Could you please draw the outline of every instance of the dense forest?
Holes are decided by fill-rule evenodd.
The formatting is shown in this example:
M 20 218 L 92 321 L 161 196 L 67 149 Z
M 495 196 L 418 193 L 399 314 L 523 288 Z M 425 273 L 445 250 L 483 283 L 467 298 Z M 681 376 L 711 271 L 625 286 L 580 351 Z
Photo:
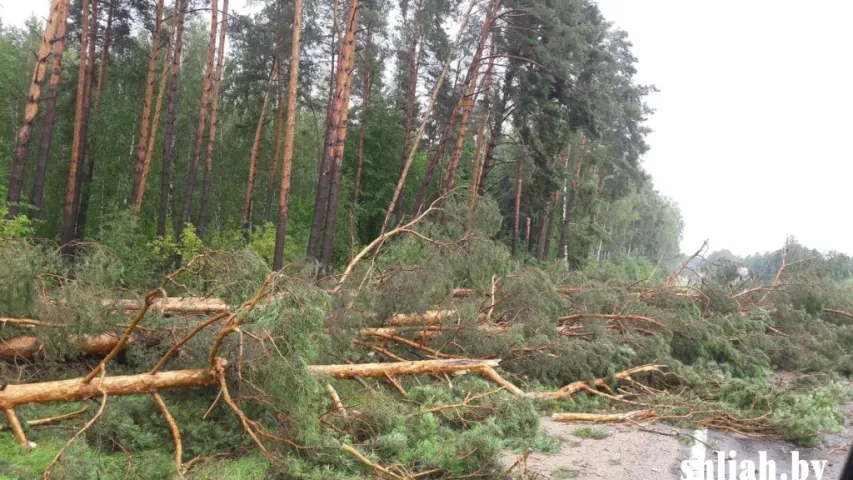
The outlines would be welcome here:
M 657 193 L 640 163 L 646 144 L 647 96 L 655 87 L 635 83 L 635 61 L 627 34 L 609 23 L 592 2 L 457 3 L 427 0 L 351 4 L 274 1 L 260 3 L 251 17 L 232 13 L 226 3 L 89 2 L 53 2 L 47 27 L 33 18 L 24 29 L 0 26 L 0 68 L 3 72 L 0 144 L 0 185 L 6 199 L 6 218 L 18 218 L 18 228 L 66 245 L 76 242 L 114 243 L 117 230 L 131 230 L 139 255 L 157 250 L 176 256 L 186 243 L 225 249 L 245 241 L 278 267 L 307 255 L 328 268 L 347 263 L 352 253 L 390 228 L 414 217 L 438 197 L 453 197 L 474 209 L 481 196 L 496 199 L 502 216 L 498 236 L 518 257 L 548 261 L 559 257 L 573 266 L 634 255 L 655 262 L 677 256 L 682 223 L 676 204 Z
M 252 1 L 249 16 L 229 10 L 229 0 L 51 0 L 48 12 L 20 27 L 0 23 L 0 406 L 0 478 L 147 478 L 357 480 L 588 478 L 569 464 L 544 473 L 528 467 L 529 456 L 552 454 L 581 444 L 546 432 L 540 423 L 614 423 L 676 437 L 688 450 L 698 439 L 675 427 L 728 432 L 765 441 L 820 446 L 826 434 L 843 430 L 853 361 L 853 259 L 841 253 L 816 251 L 788 237 L 772 252 L 742 257 L 702 244 L 680 253 L 683 221 L 676 203 L 657 192 L 643 165 L 654 86 L 639 84 L 629 35 L 604 17 L 593 0 L 404 0 Z M 583 426 L 572 433 L 576 438 L 603 439 L 598 427 Z

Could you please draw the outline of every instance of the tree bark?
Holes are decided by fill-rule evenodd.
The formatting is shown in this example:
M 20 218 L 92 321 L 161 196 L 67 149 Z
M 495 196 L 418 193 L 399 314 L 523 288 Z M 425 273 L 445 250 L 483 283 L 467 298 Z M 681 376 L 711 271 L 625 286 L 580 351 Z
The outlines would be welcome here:
M 249 173 L 247 184 L 247 188 L 242 211 L 242 225 L 246 233 L 247 239 L 251 229 L 252 202 L 254 191 L 255 178 L 265 122 L 265 118 L 271 92 L 278 67 L 278 59 L 276 58 L 273 63 L 259 116 L 259 119 L 250 156 Z
M 513 221 L 512 255 L 514 259 L 518 258 L 519 225 L 522 188 L 522 176 L 524 155 L 520 152 L 517 159 L 517 167 L 516 178 L 515 195 Z
M 60 10 L 57 17 L 55 34 L 52 41 L 54 46 L 53 60 L 48 88 L 44 122 L 34 177 L 33 188 L 30 201 L 33 207 L 30 213 L 30 218 L 35 219 L 40 218 L 43 206 L 45 181 L 52 143 L 59 83 L 62 69 L 62 60 L 64 52 L 67 22 L 68 2 L 60 1 Z
M 358 204 L 363 166 L 364 152 L 364 145 L 366 136 L 367 124 L 367 114 L 370 102 L 372 83 L 372 49 L 373 27 L 372 23 L 369 23 L 366 30 L 365 53 L 364 57 L 362 91 L 362 102 L 358 140 L 357 163 L 355 175 L 352 208 L 350 215 L 350 226 L 351 250 L 355 249 L 355 224 L 356 208 Z
M 0 338 L 0 359 L 7 360 L 11 360 L 20 359 L 29 360 L 36 356 L 44 347 L 43 343 L 35 337 L 29 336 L 22 336 L 5 340 Z M 93 336 L 88 335 L 82 336 L 73 336 L 69 338 L 69 343 L 83 353 L 91 355 L 107 355 L 118 343 L 119 337 L 113 334 L 106 333 L 101 335 Z M 122 349 L 127 349 L 129 345 L 125 344 Z
M 279 270 L 283 267 L 288 215 L 288 209 L 294 145 L 299 70 L 301 49 L 301 37 L 303 0 L 295 0 L 294 7 L 294 21 L 292 29 L 292 45 L 289 76 L 286 125 L 284 144 L 284 152 L 282 162 L 281 184 L 279 191 L 278 214 L 273 266 L 274 270 Z
M 515 76 L 515 70 L 511 65 L 506 70 L 504 77 L 504 82 L 501 95 L 494 113 L 494 119 L 488 145 L 486 149 L 483 161 L 482 172 L 479 178 L 478 192 L 481 196 L 485 194 L 488 183 L 488 176 L 494 165 L 493 161 L 496 148 L 500 141 L 502 134 L 502 126 L 506 112 L 506 108 L 512 88 L 512 84 Z
M 43 84 L 53 40 L 56 35 L 58 23 L 66 21 L 63 14 L 66 10 L 63 6 L 64 0 L 53 0 L 45 29 L 41 39 L 34 71 L 24 112 L 24 117 L 16 138 L 16 145 L 7 194 L 8 218 L 16 217 L 20 209 L 18 203 L 21 197 L 26 166 L 28 159 L 28 149 L 31 136 L 32 126 L 38 113 L 38 105 L 41 95 L 41 88 Z
M 164 0 L 158 0 L 156 11 L 155 24 L 152 40 L 152 45 L 149 60 L 145 94 L 143 104 L 140 135 L 138 141 L 136 151 L 134 175 L 131 198 L 133 205 L 140 204 L 142 195 L 140 189 L 144 189 L 143 168 L 147 154 L 150 117 L 156 73 L 160 48 L 160 37 L 164 7 Z M 134 208 L 134 214 L 139 215 L 138 208 Z M 176 0 L 176 8 L 180 1 Z M 167 45 L 167 50 L 171 48 L 171 45 Z
M 268 222 L 274 196 L 275 198 L 276 179 L 278 171 L 279 156 L 281 152 L 283 138 L 282 133 L 284 121 L 284 100 L 282 92 L 283 79 L 282 70 L 281 54 L 279 52 L 278 57 L 278 70 L 276 74 L 278 79 L 276 86 L 276 116 L 273 153 L 270 164 L 263 215 L 264 222 Z
M 146 187 L 158 131 L 161 118 L 162 107 L 168 83 L 172 53 L 172 47 L 174 43 L 175 27 L 176 22 L 172 21 L 170 27 L 166 48 L 166 55 L 164 59 L 155 109 L 150 131 L 148 134 L 148 141 L 142 166 L 142 170 L 138 188 L 133 201 L 133 211 L 135 216 L 139 216 L 141 212 L 143 198 Z
M 420 61 L 420 40 L 421 36 L 420 19 L 423 1 L 421 0 L 418 7 L 411 24 L 412 28 L 412 41 L 410 49 L 408 53 L 408 84 L 404 118 L 403 145 L 401 160 L 401 170 L 405 165 L 408 157 L 414 118 L 414 113 Z M 398 201 L 396 206 L 395 213 L 398 224 L 402 220 L 404 201 Z
M 221 25 L 219 31 L 219 36 L 217 57 L 213 91 L 209 136 L 207 145 L 206 160 L 201 196 L 198 235 L 203 238 L 205 233 L 208 215 L 210 189 L 212 178 L 213 163 L 215 150 L 215 143 L 219 119 L 219 108 L 221 81 L 224 64 L 224 49 L 226 37 L 228 20 L 228 0 L 224 0 Z
M 540 259 L 544 261 L 549 260 L 551 248 L 551 239 L 557 216 L 557 210 L 560 200 L 560 187 L 558 186 L 553 193 L 552 200 L 549 206 L 549 214 L 547 230 L 544 246 L 544 256 Z M 560 165 L 563 170 L 568 166 L 568 148 L 560 152 Z
M 477 134 L 476 145 L 473 161 L 474 165 L 472 170 L 468 209 L 470 218 L 473 219 L 475 203 L 478 195 L 479 183 L 483 161 L 482 160 L 483 155 L 486 148 L 487 138 L 486 127 L 488 123 L 489 112 L 494 63 L 495 51 L 495 45 L 493 41 L 490 47 L 488 66 L 483 81 L 482 89 L 483 91 L 483 100 L 481 106 L 481 116 Z
M 327 365 L 309 365 L 308 370 L 313 374 L 325 374 L 337 379 L 348 379 L 356 377 L 370 378 L 393 376 L 466 372 L 481 373 L 487 368 L 493 368 L 499 365 L 500 360 L 496 359 L 484 360 L 456 359 L 445 359 L 443 360 L 434 360 L 382 363 Z M 2 397 L 0 397 L 0 406 L 3 406 Z
M 83 378 L 27 384 L 9 384 L 0 393 L 0 408 L 11 409 L 22 405 L 34 403 L 47 403 L 55 401 L 76 401 L 102 396 L 102 390 L 111 396 L 123 395 L 146 394 L 152 391 L 179 388 L 211 386 L 217 384 L 217 374 L 206 368 L 200 369 L 169 371 L 153 374 L 145 373 L 133 375 L 109 376 L 86 383 Z
M 547 224 L 548 220 L 548 207 L 546 207 L 546 211 L 539 215 L 539 226 L 537 234 L 536 251 L 536 258 L 542 261 L 543 256 L 546 233 Z
M 340 169 L 338 165 L 338 151 L 343 152 L 342 142 L 346 135 L 346 119 L 344 111 L 348 109 L 349 88 L 351 81 L 359 0 L 350 0 L 350 7 L 348 11 L 345 31 L 340 43 L 335 93 L 330 99 L 327 129 L 315 204 L 311 228 L 309 233 L 308 256 L 317 259 L 323 259 L 327 236 L 325 232 L 330 212 L 335 213 L 337 205 L 332 205 L 333 196 L 339 195 Z M 331 235 L 335 234 L 332 228 Z
M 218 24 L 218 0 L 211 0 L 211 18 L 209 44 L 206 60 L 205 75 L 203 83 L 196 132 L 195 143 L 193 153 L 189 167 L 181 217 L 176 230 L 176 237 L 181 238 L 185 227 L 190 217 L 201 151 L 204 139 L 204 134 L 208 110 L 208 104 L 211 91 L 211 82 L 214 66 L 214 58 L 216 51 L 216 40 Z
M 89 0 L 83 0 L 81 19 L 81 39 L 75 114 L 74 129 L 70 164 L 66 191 L 60 242 L 63 254 L 69 254 L 71 250 L 70 242 L 74 239 L 76 216 L 76 201 L 78 197 L 79 174 L 82 149 L 85 141 L 83 127 L 85 111 L 85 100 L 87 85 L 89 29 Z
M 176 134 L 176 122 L 178 103 L 178 86 L 180 75 L 182 44 L 186 6 L 186 0 L 176 0 L 175 41 L 170 72 L 169 101 L 167 111 L 166 128 L 164 132 L 164 140 L 161 173 L 157 228 L 157 236 L 165 237 L 166 233 L 170 199 L 172 158 L 175 152 Z
M 573 176 L 569 185 L 571 192 L 564 192 L 565 198 L 564 200 L 563 223 L 561 230 L 559 249 L 559 258 L 568 265 L 568 238 L 573 211 L 579 195 L 578 188 L 585 154 L 587 146 L 587 137 L 582 134 L 581 144 L 577 151 Z

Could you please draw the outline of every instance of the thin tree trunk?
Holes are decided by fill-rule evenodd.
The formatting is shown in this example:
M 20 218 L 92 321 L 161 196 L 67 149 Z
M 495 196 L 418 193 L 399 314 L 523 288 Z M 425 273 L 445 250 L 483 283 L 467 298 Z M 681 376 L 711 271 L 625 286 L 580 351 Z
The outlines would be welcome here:
M 321 260 L 324 265 L 330 265 L 336 227 L 337 211 L 340 194 L 340 183 L 343 169 L 342 165 L 348 125 L 349 101 L 355 62 L 356 32 L 359 0 L 351 0 L 350 8 L 348 13 L 345 33 L 343 38 L 341 56 L 338 63 L 346 73 L 337 119 L 336 138 L 333 151 L 334 155 L 332 176 L 330 184 L 322 241 Z
M 286 127 L 282 165 L 281 183 L 279 193 L 278 216 L 274 254 L 273 268 L 278 271 L 283 267 L 288 215 L 288 207 L 294 145 L 295 127 L 297 103 L 298 80 L 301 46 L 302 12 L 303 7 L 302 0 L 295 0 L 294 9 L 294 21 L 292 29 L 292 46 L 289 77 L 287 108 Z
M 370 102 L 372 82 L 372 46 L 373 26 L 371 22 L 367 27 L 364 62 L 362 93 L 362 103 L 358 141 L 357 164 L 354 185 L 352 210 L 350 214 L 350 226 L 351 250 L 355 248 L 355 210 L 358 204 L 363 166 L 364 148 L 367 126 L 367 115 Z
M 81 39 L 75 114 L 74 129 L 67 186 L 66 191 L 60 242 L 63 254 L 69 254 L 71 250 L 70 242 L 74 239 L 76 215 L 75 200 L 77 196 L 79 163 L 82 144 L 82 129 L 84 110 L 84 100 L 86 89 L 87 77 L 89 30 L 89 0 L 83 0 L 81 19 Z
M 88 215 L 92 186 L 95 163 L 94 153 L 96 141 L 93 139 L 87 149 L 87 170 L 81 188 L 81 198 L 77 221 L 75 237 L 79 239 L 84 239 Z M 116 0 L 112 0 L 109 8 L 101 55 L 97 84 L 95 92 L 95 103 L 90 117 L 95 120 L 99 119 L 103 91 L 105 84 L 107 68 L 109 61 L 109 50 L 111 42 L 112 24 Z M 96 35 L 93 31 L 92 38 L 92 47 L 94 47 Z M 92 48 L 92 60 L 94 57 L 94 48 Z
M 190 217 L 201 151 L 204 139 L 204 134 L 208 109 L 208 104 L 211 91 L 211 79 L 214 67 L 214 59 L 216 51 L 216 40 L 218 24 L 218 0 L 211 0 L 211 19 L 209 45 L 206 61 L 205 74 L 202 89 L 193 154 L 190 162 L 181 216 L 176 230 L 177 238 L 180 238 Z
M 432 182 L 436 169 L 441 158 L 444 154 L 446 147 L 457 120 L 462 107 L 462 102 L 464 98 L 464 92 L 463 92 L 453 109 L 449 120 L 439 139 L 438 144 L 434 152 L 426 169 L 425 175 L 412 208 L 412 218 L 419 215 L 426 203 L 426 198 L 429 192 L 429 187 Z
M 349 83 L 348 78 L 352 73 L 350 66 L 350 58 L 354 56 L 355 34 L 359 0 L 351 0 L 347 18 L 347 25 L 345 33 L 341 39 L 338 60 L 337 77 L 335 83 L 335 93 L 330 99 L 328 109 L 328 121 L 320 173 L 318 180 L 313 216 L 310 230 L 307 255 L 311 258 L 320 259 L 324 241 L 324 230 L 329 209 L 329 203 L 335 169 L 336 148 L 341 128 L 341 120 L 343 109 L 347 108 L 343 103 L 348 94 Z M 346 126 L 344 122 L 343 129 L 344 136 L 346 132 Z
M 543 257 L 546 233 L 546 229 L 548 224 L 548 212 L 549 207 L 546 206 L 545 211 L 541 214 L 539 220 L 539 227 L 537 235 L 536 252 L 536 258 L 542 261 Z
M 44 122 L 34 178 L 33 188 L 30 201 L 34 208 L 30 211 L 30 217 L 34 219 L 41 217 L 41 210 L 43 206 L 45 181 L 52 143 L 53 132 L 58 94 L 58 89 L 62 68 L 62 61 L 65 43 L 68 2 L 59 1 L 60 8 L 56 22 L 56 31 L 53 38 L 54 50 L 54 55 L 48 88 Z
M 467 90 L 463 104 L 461 119 L 456 141 L 456 145 L 447 168 L 446 174 L 443 182 L 442 193 L 452 192 L 455 188 L 456 174 L 465 140 L 468 125 L 473 107 L 479 92 L 478 74 L 482 55 L 497 11 L 500 7 L 501 0 L 491 0 L 489 7 L 489 11 L 486 17 L 482 28 L 478 45 L 473 57 L 471 67 L 470 80 L 467 85 Z
M 412 41 L 408 56 L 409 60 L 408 69 L 409 73 L 407 95 L 405 109 L 405 119 L 403 135 L 404 141 L 402 152 L 401 169 L 404 167 L 408 156 L 411 139 L 411 132 L 413 125 L 417 86 L 418 84 L 418 74 L 420 62 L 420 39 L 421 35 L 420 20 L 420 14 L 422 10 L 422 0 L 415 14 L 412 24 Z M 399 201 L 396 206 L 395 213 L 398 224 L 402 220 L 404 203 L 403 201 Z
M 526 217 L 526 224 L 524 245 L 530 246 L 531 227 L 531 219 L 528 215 L 528 217 Z
M 550 256 L 552 235 L 554 230 L 554 226 L 556 222 L 557 212 L 557 207 L 560 201 L 560 189 L 559 184 L 553 193 L 552 199 L 549 205 L 548 216 L 548 224 L 544 244 L 544 251 L 540 260 L 547 262 Z M 560 166 L 563 170 L 567 167 L 568 161 L 568 149 L 564 149 L 560 154 Z
M 214 82 L 209 134 L 207 146 L 206 161 L 201 196 L 198 235 L 203 238 L 206 230 L 212 172 L 215 148 L 215 143 L 218 126 L 218 120 L 221 82 L 224 65 L 224 51 L 228 20 L 228 0 L 223 0 L 222 22 L 219 31 L 218 49 Z
M 52 43 L 56 35 L 59 23 L 64 23 L 67 12 L 63 5 L 65 0 L 53 0 L 45 29 L 41 39 L 34 71 L 24 112 L 24 117 L 16 138 L 16 145 L 7 194 L 8 217 L 12 218 L 18 214 L 20 209 L 18 203 L 21 197 L 26 166 L 28 159 L 28 149 L 31 136 L 32 126 L 38 113 L 38 105 L 50 55 Z
M 481 117 L 478 129 L 474 159 L 469 196 L 469 217 L 473 219 L 474 208 L 479 188 L 479 181 L 483 162 L 482 159 L 487 141 L 486 134 L 486 128 L 488 121 L 493 73 L 495 52 L 495 43 L 493 42 L 490 47 L 488 66 L 483 81 L 483 100 L 481 106 Z
M 166 127 L 164 133 L 164 141 L 160 185 L 160 195 L 158 211 L 157 232 L 158 237 L 165 237 L 167 229 L 171 184 L 170 173 L 171 175 L 172 158 L 175 152 L 176 134 L 176 122 L 178 102 L 178 91 L 181 63 L 182 41 L 184 26 L 184 19 L 186 8 L 186 1 L 176 0 L 175 41 L 170 72 L 169 101 L 167 111 Z
M 139 181 L 139 185 L 133 200 L 133 212 L 136 217 L 141 213 L 142 203 L 147 184 L 147 180 L 151 164 L 159 126 L 161 119 L 161 114 L 163 102 L 167 88 L 170 70 L 170 64 L 172 56 L 172 47 L 174 43 L 175 27 L 176 22 L 172 21 L 166 47 L 166 54 L 164 58 L 156 104 L 150 131 L 148 135 L 148 141 L 142 166 L 141 176 Z
M 265 118 L 271 92 L 278 67 L 278 60 L 276 57 L 271 71 L 259 116 L 259 119 L 250 156 L 249 173 L 245 198 L 242 213 L 242 224 L 248 238 L 251 228 L 252 200 L 258 161 L 265 122 Z
M 485 194 L 488 183 L 488 176 L 494 165 L 493 161 L 496 147 L 500 141 L 502 134 L 502 126 L 506 112 L 506 108 L 512 88 L 512 84 L 515 76 L 515 69 L 511 66 L 505 70 L 504 82 L 499 100 L 494 113 L 494 122 L 484 156 L 482 170 L 479 180 L 478 192 L 481 196 Z
M 149 59 L 145 93 L 142 112 L 141 129 L 136 150 L 136 154 L 134 174 L 134 180 L 132 188 L 131 200 L 134 206 L 140 203 L 142 195 L 139 190 L 144 189 L 143 170 L 148 144 L 150 116 L 160 47 L 160 38 L 164 7 L 164 0 L 158 0 L 155 21 L 155 26 L 152 39 L 152 45 Z M 139 215 L 138 208 L 134 208 L 134 214 Z M 176 11 L 179 4 L 180 0 L 176 0 Z M 166 49 L 170 49 L 172 45 L 168 45 Z
M 520 210 L 522 190 L 522 177 L 523 161 L 524 157 L 523 153 L 518 153 L 516 178 L 515 195 L 513 221 L 512 255 L 514 259 L 518 259 L 519 224 L 520 216 Z
M 578 187 L 580 180 L 581 171 L 586 151 L 587 138 L 584 134 L 581 140 L 581 144 L 577 152 L 573 176 L 570 185 L 571 192 L 565 192 L 563 219 L 563 223 L 561 231 L 559 250 L 559 258 L 568 265 L 568 238 L 573 211 L 578 198 Z
M 282 92 L 283 81 L 281 55 L 279 52 L 278 69 L 277 74 L 278 80 L 276 88 L 276 116 L 274 140 L 274 148 L 271 160 L 263 214 L 264 223 L 269 220 L 269 215 L 271 211 L 273 198 L 275 197 L 276 179 L 278 171 L 279 156 L 281 153 L 282 144 L 283 140 L 282 133 L 284 121 L 284 100 Z

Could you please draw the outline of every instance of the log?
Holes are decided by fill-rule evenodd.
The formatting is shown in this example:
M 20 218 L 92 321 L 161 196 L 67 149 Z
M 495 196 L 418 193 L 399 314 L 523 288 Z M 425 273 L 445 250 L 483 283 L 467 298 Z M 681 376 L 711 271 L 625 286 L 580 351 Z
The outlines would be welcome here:
M 152 391 L 179 388 L 212 386 L 217 384 L 217 375 L 207 368 L 159 372 L 153 375 L 146 373 L 131 375 L 105 377 L 103 381 L 97 378 L 88 383 L 84 383 L 84 378 L 26 384 L 9 384 L 0 393 L 0 409 L 6 410 L 13 409 L 18 406 L 33 403 L 46 403 L 56 401 L 73 401 L 87 399 L 103 395 L 101 388 L 109 395 L 124 395 L 147 394 Z M 222 364 L 227 362 L 223 359 L 219 359 Z
M 42 350 L 44 346 L 38 338 L 30 336 L 22 336 L 5 340 L 0 338 L 0 359 L 5 360 L 23 359 L 27 360 L 31 359 Z M 105 333 L 100 335 L 87 335 L 71 336 L 68 340 L 69 344 L 83 353 L 91 355 L 106 355 L 118 344 L 118 337 L 110 333 Z M 130 341 L 122 346 L 122 351 L 128 349 Z
M 654 418 L 656 414 L 649 410 L 640 410 L 617 414 L 603 414 L 581 413 L 556 413 L 551 416 L 554 421 L 566 423 L 583 422 L 608 423 L 631 421 L 635 421 Z
M 186 315 L 209 315 L 222 313 L 230 311 L 230 305 L 223 300 L 218 298 L 196 297 L 170 297 L 166 298 L 159 298 L 153 301 L 152 308 L 161 312 L 163 316 Z M 103 300 L 102 305 L 106 308 L 127 313 L 132 313 L 137 311 L 143 306 L 142 302 L 132 299 L 121 299 L 117 300 Z
M 384 378 L 388 376 L 395 376 L 448 373 L 482 373 L 487 369 L 495 367 L 501 363 L 499 359 L 480 360 L 464 359 L 447 359 L 443 360 L 435 360 L 400 362 L 356 364 L 324 365 L 309 365 L 308 370 L 314 374 L 325 374 L 337 379 L 351 379 L 357 376 L 365 378 Z
M 629 320 L 631 321 L 648 323 L 663 328 L 667 328 L 663 324 L 656 320 L 645 316 L 625 314 L 600 314 L 587 313 L 583 314 L 577 314 L 562 316 L 559 320 L 561 324 L 570 321 L 579 320 L 585 318 L 592 318 L 610 320 Z
M 577 392 L 592 388 L 584 381 L 575 381 L 554 392 L 537 392 L 532 395 L 538 398 L 556 400 L 570 397 Z M 611 377 L 616 380 L 624 380 L 629 378 L 633 375 L 641 373 L 648 373 L 660 371 L 660 368 L 666 367 L 663 365 L 649 364 L 633 367 L 615 374 Z M 606 378 L 599 378 L 594 380 L 594 385 L 599 388 L 607 388 L 607 383 Z

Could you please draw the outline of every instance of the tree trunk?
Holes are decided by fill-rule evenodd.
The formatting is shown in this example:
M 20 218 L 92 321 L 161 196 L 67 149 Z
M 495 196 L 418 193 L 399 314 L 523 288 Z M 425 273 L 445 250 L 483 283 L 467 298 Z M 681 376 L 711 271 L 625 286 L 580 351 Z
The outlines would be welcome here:
M 581 144 L 577 152 L 574 171 L 570 186 L 571 192 L 564 192 L 565 198 L 564 200 L 563 223 L 561 231 L 559 250 L 559 258 L 568 265 L 568 238 L 573 210 L 578 198 L 578 187 L 587 144 L 587 137 L 582 134 Z
M 141 127 L 140 135 L 137 143 L 133 184 L 131 198 L 133 205 L 139 204 L 142 196 L 140 189 L 144 189 L 143 172 L 143 166 L 145 162 L 148 145 L 150 115 L 160 47 L 160 37 L 164 7 L 164 0 L 158 0 L 156 11 L 155 24 L 152 40 L 152 45 L 149 59 L 145 93 L 142 112 Z M 134 208 L 135 215 L 139 215 L 139 210 Z M 176 11 L 180 1 L 176 0 Z M 171 49 L 171 45 L 167 45 L 167 49 Z
M 283 138 L 282 137 L 282 132 L 284 121 L 284 100 L 282 92 L 282 88 L 283 84 L 281 55 L 279 52 L 278 57 L 278 70 L 276 74 L 278 79 L 276 86 L 276 116 L 273 154 L 271 159 L 263 215 L 264 222 L 268 221 L 272 206 L 272 202 L 275 195 L 276 181 L 278 170 L 279 156 L 281 152 Z
M 473 219 L 474 208 L 479 188 L 479 182 L 483 162 L 482 159 L 487 141 L 486 127 L 488 123 L 492 81 L 494 64 L 495 45 L 493 41 L 490 47 L 488 66 L 483 81 L 482 89 L 483 91 L 483 100 L 481 106 L 481 114 L 480 123 L 478 128 L 471 180 L 468 209 L 470 218 Z
M 324 246 L 326 237 L 324 233 L 328 215 L 331 210 L 330 203 L 332 192 L 338 189 L 333 185 L 336 172 L 336 156 L 339 138 L 346 135 L 346 122 L 342 122 L 343 112 L 348 107 L 343 103 L 348 100 L 349 88 L 351 80 L 355 43 L 355 31 L 357 19 L 359 0 L 351 0 L 347 18 L 345 33 L 341 39 L 338 58 L 338 66 L 335 87 L 335 94 L 329 99 L 328 121 L 320 173 L 318 183 L 307 254 L 311 258 L 320 259 Z
M 189 221 L 197 176 L 199 163 L 204 137 L 208 108 L 208 104 L 211 91 L 211 79 L 214 67 L 214 58 L 216 51 L 216 39 L 218 24 L 218 0 L 211 0 L 211 21 L 209 43 L 206 61 L 205 74 L 202 89 L 193 154 L 190 162 L 181 216 L 176 231 L 176 237 L 181 238 L 187 222 Z
M 363 168 L 364 148 L 367 126 L 367 114 L 370 102 L 372 83 L 372 48 L 373 26 L 371 22 L 367 27 L 363 72 L 362 97 L 362 102 L 358 140 L 357 163 L 354 184 L 353 199 L 352 210 L 350 214 L 350 224 L 351 250 L 355 248 L 355 210 L 358 204 L 362 172 Z
M 77 220 L 75 236 L 78 240 L 84 238 L 88 215 L 95 163 L 94 153 L 96 141 L 93 139 L 87 149 L 87 169 L 81 187 L 81 198 Z M 105 84 L 107 68 L 109 61 L 109 50 L 111 42 L 112 26 L 116 0 L 112 0 L 109 8 L 106 27 L 103 40 L 97 84 L 95 92 L 95 103 L 90 117 L 95 120 L 99 119 L 103 91 Z M 96 32 L 93 32 L 91 40 L 92 44 L 92 59 L 94 59 L 94 44 L 96 40 Z M 89 94 L 91 100 L 91 84 Z M 91 77 L 94 72 L 89 72 Z M 89 121 L 87 120 L 87 132 Z
M 176 122 L 178 102 L 179 81 L 181 64 L 182 41 L 186 8 L 186 1 L 176 0 L 175 41 L 170 72 L 169 101 L 167 111 L 166 127 L 164 133 L 163 157 L 162 158 L 157 228 L 157 236 L 162 237 L 166 236 L 169 209 L 171 182 L 170 176 L 171 172 L 172 158 L 175 152 L 176 134 Z
M 406 102 L 405 106 L 403 138 L 404 140 L 401 159 L 401 170 L 405 166 L 409 153 L 413 123 L 420 61 L 420 39 L 421 35 L 420 20 L 423 0 L 421 0 L 411 24 L 412 32 L 412 41 L 410 49 L 408 53 L 408 84 Z M 404 201 L 398 201 L 395 210 L 397 224 L 401 221 L 403 214 Z
M 523 161 L 524 157 L 523 153 L 518 153 L 516 178 L 515 195 L 513 221 L 512 255 L 514 259 L 518 259 L 519 222 L 520 218 L 520 210 L 522 190 L 522 181 Z
M 198 235 L 203 238 L 205 233 L 208 215 L 210 190 L 212 175 L 216 135 L 217 133 L 221 82 L 224 63 L 224 49 L 226 37 L 228 20 L 228 0 L 223 0 L 222 22 L 219 31 L 218 49 L 214 82 L 212 103 L 209 134 L 207 146 L 206 161 L 201 196 Z
M 56 35 L 57 27 L 60 22 L 64 23 L 66 10 L 63 6 L 65 0 L 53 0 L 45 29 L 41 39 L 34 71 L 24 112 L 24 117 L 16 138 L 16 147 L 13 159 L 7 196 L 8 217 L 11 218 L 17 215 L 20 209 L 18 203 L 21 197 L 26 166 L 28 159 L 28 150 L 32 127 L 38 112 L 38 105 L 53 41 Z
M 71 250 L 70 242 L 74 239 L 76 215 L 76 200 L 78 196 L 78 183 L 82 145 L 84 141 L 83 123 L 87 78 L 89 30 L 89 0 L 83 0 L 81 19 L 81 38 L 79 63 L 73 139 L 63 215 L 60 244 L 63 254 L 69 254 Z
M 155 146 L 159 124 L 161 120 L 161 113 L 168 82 L 170 70 L 170 64 L 172 56 L 172 46 L 174 45 L 175 27 L 176 21 L 171 21 L 170 30 L 167 40 L 166 51 L 166 55 L 164 59 L 156 105 L 150 131 L 148 134 L 148 141 L 142 166 L 142 170 L 138 188 L 133 203 L 133 211 L 135 216 L 139 216 L 141 210 L 149 172 Z
M 463 103 L 461 119 L 456 141 L 456 145 L 448 165 L 441 192 L 445 194 L 454 190 L 456 181 L 456 174 L 465 140 L 468 125 L 473 107 L 479 92 L 478 74 L 482 55 L 498 9 L 500 8 L 501 0 L 491 0 L 488 13 L 484 21 L 479 40 L 470 68 L 469 79 Z
M 560 188 L 559 184 L 553 193 L 548 212 L 548 224 L 544 244 L 544 252 L 540 260 L 545 261 L 549 260 L 551 248 L 551 239 L 556 221 L 557 213 L 557 206 L 559 205 L 560 197 Z M 560 154 L 560 165 L 563 170 L 568 166 L 568 149 L 564 149 Z
M 461 359 L 446 359 L 442 360 L 434 360 L 380 363 L 329 365 L 309 365 L 308 370 L 313 374 L 327 375 L 337 379 L 348 379 L 357 377 L 370 378 L 410 375 L 468 372 L 480 373 L 486 368 L 493 368 L 499 365 L 500 360 L 496 359 L 481 360 Z M 4 405 L 0 399 L 0 406 Z
M 335 234 L 338 204 L 340 197 L 340 184 L 343 168 L 343 158 L 348 127 L 349 101 L 352 82 L 354 75 L 356 42 L 355 38 L 358 14 L 358 0 L 353 0 L 354 6 L 351 4 L 347 19 L 347 27 L 343 41 L 348 41 L 346 55 L 339 59 L 339 63 L 347 70 L 346 81 L 341 102 L 334 153 L 333 169 L 322 244 L 321 260 L 324 265 L 330 265 Z
M 505 70 L 504 81 L 501 95 L 494 113 L 494 119 L 488 145 L 484 156 L 482 170 L 479 180 L 478 192 L 481 196 L 485 194 L 488 183 L 488 176 L 494 165 L 493 161 L 496 147 L 500 141 L 502 134 L 502 127 L 510 94 L 512 90 L 512 85 L 515 75 L 515 69 L 511 66 Z
M 444 154 L 446 147 L 457 120 L 462 107 L 462 102 L 464 98 L 464 92 L 463 92 L 453 109 L 449 120 L 442 133 L 435 150 L 426 169 L 425 175 L 412 208 L 412 217 L 416 217 L 423 209 L 426 203 L 426 199 L 429 192 L 429 187 L 432 182 L 436 169 L 441 158 Z
M 300 63 L 302 16 L 303 4 L 302 0 L 295 0 L 294 9 L 294 21 L 292 29 L 292 46 L 289 77 L 287 108 L 286 127 L 282 165 L 281 183 L 279 193 L 278 214 L 273 266 L 274 270 L 279 270 L 283 267 L 288 215 L 288 208 L 294 144 L 299 68 Z
M 242 225 L 245 231 L 247 239 L 251 229 L 251 224 L 252 204 L 257 166 L 263 134 L 265 118 L 271 92 L 278 67 L 278 59 L 276 58 L 273 63 L 259 116 L 259 119 L 250 156 L 249 173 L 247 184 L 247 188 L 242 211 Z
M 548 209 L 547 205 L 545 210 L 539 217 L 539 226 L 537 234 L 536 251 L 535 255 L 537 259 L 542 260 L 543 256 L 545 241 L 547 224 L 548 224 Z
M 33 188 L 30 201 L 34 208 L 30 211 L 30 217 L 34 219 L 41 217 L 41 210 L 43 206 L 45 181 L 52 143 L 59 83 L 62 69 L 62 61 L 65 43 L 68 2 L 60 1 L 55 34 L 53 38 L 54 50 L 54 55 L 48 89 L 44 122 L 34 178 Z

